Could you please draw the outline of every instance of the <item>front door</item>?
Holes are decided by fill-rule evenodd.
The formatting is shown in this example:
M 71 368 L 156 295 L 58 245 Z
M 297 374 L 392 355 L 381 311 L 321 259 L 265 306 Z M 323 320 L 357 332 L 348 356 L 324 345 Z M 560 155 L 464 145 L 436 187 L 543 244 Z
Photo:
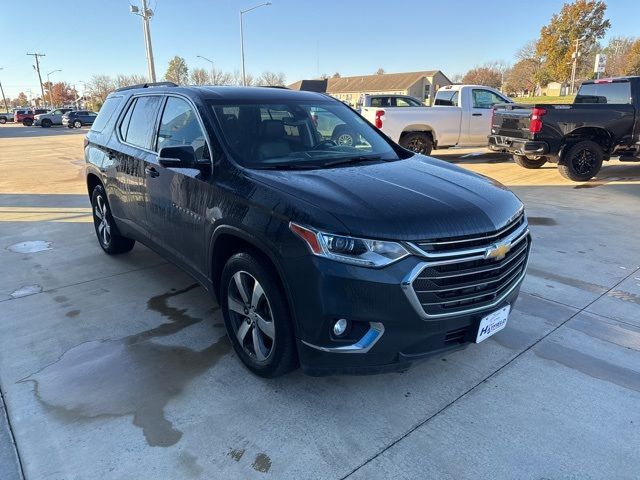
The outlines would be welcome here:
M 156 156 L 148 159 L 145 166 L 146 204 L 147 219 L 153 242 L 159 245 L 195 273 L 203 273 L 205 250 L 205 215 L 211 189 L 210 180 L 210 169 L 176 168 L 166 168 L 160 165 Z M 197 160 L 211 165 L 208 145 L 201 122 L 192 105 L 182 97 L 168 96 L 163 109 L 159 125 L 155 149 L 158 153 L 163 147 L 178 146 L 193 146 Z
M 490 133 L 491 127 L 492 110 L 494 105 L 507 102 L 502 97 L 489 90 L 478 88 L 474 88 L 471 92 L 471 98 L 472 102 L 471 107 L 466 113 L 467 117 L 468 130 L 467 145 L 487 145 L 487 138 Z

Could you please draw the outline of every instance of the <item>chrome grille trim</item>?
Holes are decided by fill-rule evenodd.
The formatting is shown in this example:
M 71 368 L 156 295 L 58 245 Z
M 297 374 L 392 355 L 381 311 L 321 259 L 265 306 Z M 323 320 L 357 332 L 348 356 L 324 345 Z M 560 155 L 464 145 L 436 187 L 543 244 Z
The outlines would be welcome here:
M 409 244 L 410 248 L 425 259 L 414 267 L 402 281 L 401 286 L 408 299 L 421 318 L 429 320 L 465 315 L 490 310 L 498 305 L 520 286 L 525 276 L 529 261 L 530 245 L 530 234 L 526 220 L 508 235 L 494 243 L 489 241 L 481 247 L 454 249 L 441 252 L 427 252 L 421 249 L 415 244 Z M 488 261 L 485 255 L 488 249 L 503 243 L 510 244 L 511 248 L 507 256 L 488 265 L 484 265 L 482 261 Z M 450 271 L 438 272 L 432 269 L 449 265 Z M 516 222 L 521 222 L 523 217 L 519 217 L 502 231 L 508 230 Z M 448 284 L 441 282 L 438 288 L 438 280 L 454 279 Z M 466 267 L 462 265 L 456 270 L 455 264 L 473 264 Z M 493 277 L 491 271 L 502 270 Z M 465 275 L 470 278 L 466 281 L 454 280 L 458 278 L 464 280 Z M 423 285 L 414 285 L 414 281 L 421 281 Z M 488 289 L 473 291 L 479 287 Z M 448 308 L 452 311 L 442 311 Z M 457 289 L 460 293 L 454 294 Z

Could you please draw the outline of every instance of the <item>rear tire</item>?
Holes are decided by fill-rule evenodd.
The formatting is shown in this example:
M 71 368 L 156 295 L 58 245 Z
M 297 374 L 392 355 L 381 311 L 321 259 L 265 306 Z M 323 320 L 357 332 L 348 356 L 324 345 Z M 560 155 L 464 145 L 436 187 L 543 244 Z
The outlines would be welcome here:
M 547 157 L 541 157 L 540 159 L 534 160 L 530 159 L 525 156 L 521 155 L 517 155 L 513 154 L 513 159 L 516 164 L 524 168 L 529 169 L 536 169 L 540 168 L 547 163 Z
M 93 191 L 91 200 L 92 208 L 92 212 L 96 234 L 101 247 L 108 255 L 114 255 L 128 252 L 135 246 L 135 240 L 121 236 L 119 232 L 112 216 L 106 193 L 102 185 L 97 185 Z
M 48 128 L 52 126 L 52 121 L 47 119 L 43 119 L 45 120 L 42 120 L 41 125 L 43 128 Z
M 81 128 L 82 126 L 82 122 L 79 120 L 75 120 L 73 123 L 73 127 L 77 128 Z
M 0 124 L 5 124 L 7 123 L 7 119 L 3 117 L 4 118 L 0 118 Z
M 279 377 L 296 368 L 298 364 L 297 353 L 290 312 L 282 287 L 271 265 L 265 261 L 248 253 L 238 253 L 228 260 L 222 272 L 220 283 L 220 303 L 227 331 L 235 351 L 246 367 L 256 375 L 267 378 Z
M 22 123 L 23 125 L 28 127 L 33 125 L 33 120 L 31 119 L 24 119 Z
M 567 152 L 563 155 L 558 167 L 560 174 L 567 179 L 578 182 L 587 181 L 597 175 L 601 168 L 604 156 L 604 153 L 601 146 L 595 142 L 587 140 L 575 144 L 569 148 Z
M 416 153 L 429 156 L 433 148 L 433 141 L 430 135 L 422 132 L 414 132 L 403 135 L 398 143 L 403 147 Z

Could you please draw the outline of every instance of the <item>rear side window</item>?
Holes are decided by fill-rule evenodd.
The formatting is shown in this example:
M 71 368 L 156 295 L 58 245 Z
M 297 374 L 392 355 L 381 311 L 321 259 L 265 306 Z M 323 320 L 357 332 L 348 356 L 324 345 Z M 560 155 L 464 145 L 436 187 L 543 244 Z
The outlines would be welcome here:
M 626 81 L 624 82 L 608 82 L 588 84 L 583 84 L 580 88 L 576 97 L 573 103 L 602 104 L 632 104 L 630 82 Z
M 372 97 L 370 102 L 372 107 L 380 108 L 381 107 L 390 107 L 391 103 L 389 97 Z
M 122 100 L 122 97 L 118 96 L 107 98 L 105 102 L 102 106 L 95 121 L 94 122 L 90 130 L 97 131 L 102 131 L 105 126 L 109 121 Z
M 434 104 L 437 106 L 458 106 L 458 91 L 448 90 L 441 90 L 436 93 Z
M 124 141 L 133 145 L 148 149 L 152 148 L 156 117 L 161 101 L 161 96 L 141 96 L 136 99 L 129 108 L 127 114 L 123 120 L 120 129 L 121 136 Z

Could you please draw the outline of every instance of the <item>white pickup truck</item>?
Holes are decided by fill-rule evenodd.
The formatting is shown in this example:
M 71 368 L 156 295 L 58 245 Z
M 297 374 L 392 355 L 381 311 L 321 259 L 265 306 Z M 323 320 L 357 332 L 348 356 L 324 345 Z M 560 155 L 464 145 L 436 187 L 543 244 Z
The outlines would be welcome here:
M 390 138 L 404 147 L 418 153 L 429 155 L 432 149 L 456 146 L 486 146 L 487 138 L 491 130 L 491 118 L 494 105 L 514 102 L 496 89 L 479 85 L 450 85 L 437 90 L 433 107 L 389 107 L 383 108 L 362 106 L 361 114 Z

